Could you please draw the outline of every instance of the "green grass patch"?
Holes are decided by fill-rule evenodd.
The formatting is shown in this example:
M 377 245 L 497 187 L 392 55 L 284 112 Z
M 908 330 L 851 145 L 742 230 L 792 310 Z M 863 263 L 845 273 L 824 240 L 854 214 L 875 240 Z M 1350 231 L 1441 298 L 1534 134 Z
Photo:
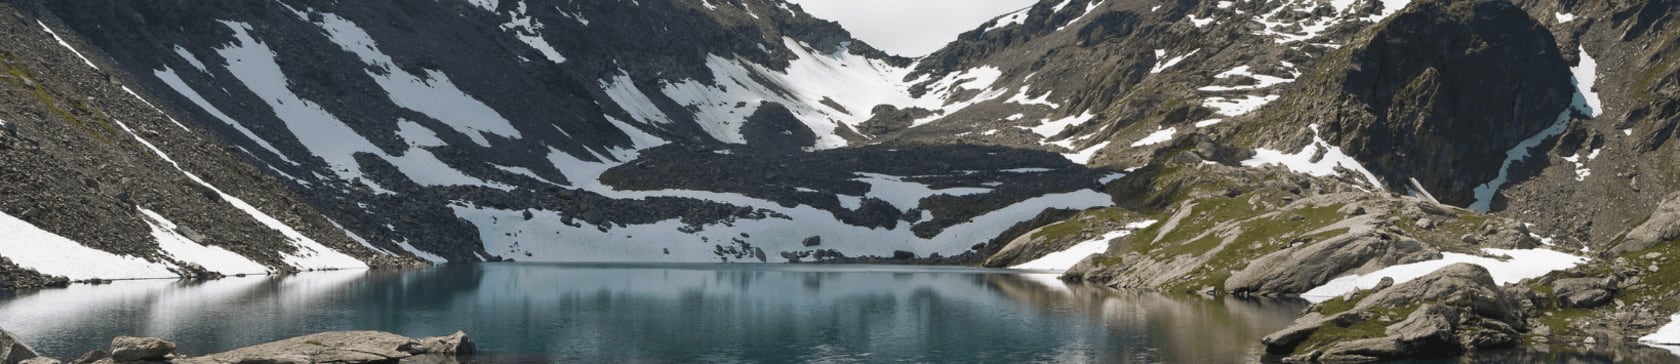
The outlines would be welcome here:
M 1373 319 L 1363 321 L 1346 326 L 1339 326 L 1333 323 L 1328 323 L 1317 330 L 1294 349 L 1296 354 L 1326 349 L 1337 343 L 1361 339 L 1383 337 L 1387 326 L 1405 319 L 1425 303 L 1414 303 L 1403 307 L 1383 308 L 1374 308 L 1370 309 Z M 1393 321 L 1383 321 L 1384 316 Z
M 1060 240 L 1079 236 L 1084 232 L 1092 230 L 1097 226 L 1106 225 L 1126 225 L 1146 218 L 1126 209 L 1115 207 L 1109 207 L 1084 211 L 1068 219 L 1042 227 L 1031 236 L 1035 239 Z
M 116 131 L 108 121 L 109 117 L 81 102 L 73 99 L 63 103 L 69 106 L 68 110 L 63 106 L 58 98 L 27 70 L 17 64 L 11 54 L 6 52 L 0 52 L 0 64 L 4 65 L 5 73 L 11 76 L 13 84 L 18 87 L 29 89 L 34 97 L 35 101 L 47 109 L 49 113 L 91 134 L 97 139 L 104 142 L 110 142 L 110 136 L 116 135 Z M 92 116 L 92 120 L 85 120 L 77 114 Z
M 1170 257 L 1182 254 L 1205 254 L 1212 251 L 1212 256 L 1184 279 L 1169 285 L 1169 290 L 1188 290 L 1213 287 L 1224 291 L 1224 283 L 1234 272 L 1245 268 L 1254 259 L 1280 250 L 1297 240 L 1310 243 L 1344 233 L 1347 229 L 1336 229 L 1309 235 L 1305 234 L 1339 221 L 1344 218 L 1338 211 L 1343 205 L 1339 204 L 1309 207 L 1262 217 L 1270 212 L 1245 203 L 1241 207 L 1248 216 L 1244 217 L 1220 217 L 1241 220 L 1240 233 L 1227 244 L 1223 238 L 1211 234 L 1186 244 L 1170 245 L 1162 249 L 1157 256 Z M 1171 240 L 1164 240 L 1162 244 L 1170 244 Z

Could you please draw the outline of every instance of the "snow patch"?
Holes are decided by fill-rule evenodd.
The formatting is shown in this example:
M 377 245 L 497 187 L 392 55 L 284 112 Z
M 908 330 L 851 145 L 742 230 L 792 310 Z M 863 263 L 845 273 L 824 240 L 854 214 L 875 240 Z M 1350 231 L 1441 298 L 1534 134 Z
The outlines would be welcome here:
M 408 241 L 396 242 L 396 244 L 405 251 L 410 253 L 419 258 L 435 263 L 442 263 L 447 262 L 447 259 L 437 255 L 419 249 L 413 246 Z
M 544 39 L 541 32 L 544 27 L 540 21 L 527 14 L 526 4 L 522 1 L 517 4 L 516 10 L 511 13 L 509 21 L 499 26 L 505 31 L 513 32 L 518 40 L 536 50 L 553 63 L 558 64 L 566 62 L 567 58 L 563 56 Z
M 73 47 L 43 22 L 37 20 L 38 25 L 56 40 L 57 43 L 71 52 L 88 66 L 97 70 L 99 67 L 94 64 L 80 52 Z
M 1204 27 L 1214 22 L 1216 20 L 1212 17 L 1204 18 L 1199 18 L 1193 15 L 1187 15 L 1186 19 L 1190 20 L 1195 27 L 1200 28 Z
M 101 279 L 174 278 L 180 277 L 169 270 L 171 266 L 161 263 L 152 262 L 136 257 L 119 255 L 91 248 L 59 235 L 46 231 L 13 216 L 0 212 L 0 255 L 21 267 L 33 269 L 43 274 L 66 277 L 72 280 Z
M 1149 227 L 1157 222 L 1156 219 L 1127 224 L 1122 230 L 1108 232 L 1098 238 L 1078 243 L 1067 249 L 1049 254 L 1034 260 L 1011 267 L 1011 269 L 1062 272 L 1071 269 L 1074 265 L 1092 255 L 1102 253 L 1107 251 L 1112 240 L 1127 236 L 1137 230 Z
M 191 52 L 179 45 L 174 45 L 173 50 L 186 61 L 201 72 L 208 73 L 207 66 L 194 56 Z
M 1211 97 L 1203 100 L 1203 106 L 1214 109 L 1217 114 L 1234 117 L 1246 114 L 1253 111 L 1257 110 L 1267 104 L 1280 98 L 1280 95 L 1270 95 L 1264 96 L 1250 95 L 1246 96 L 1231 98 L 1227 97 Z
M 266 140 L 234 120 L 205 99 L 193 89 L 171 69 L 166 66 L 161 70 L 155 71 L 154 75 L 164 83 L 212 116 L 233 128 L 265 150 L 275 155 L 288 164 L 296 165 L 297 163 L 289 158 Z
M 246 257 L 220 247 L 202 245 L 193 241 L 182 234 L 178 225 L 154 211 L 136 207 L 146 218 L 145 220 L 151 229 L 151 234 L 156 240 L 161 251 L 177 261 L 196 264 L 207 270 L 225 275 L 248 274 L 269 274 L 269 268 Z
M 902 177 L 871 173 L 855 173 L 859 177 L 852 180 L 866 183 L 870 185 L 868 196 L 885 201 L 901 210 L 906 210 L 918 208 L 921 200 L 937 195 L 961 196 L 988 193 L 991 189 L 983 188 L 961 187 L 935 190 L 921 183 L 904 181 Z
M 1231 86 L 1205 86 L 1197 89 L 1200 91 L 1211 92 L 1240 91 L 1268 88 L 1285 83 L 1293 82 L 1294 79 L 1252 73 L 1249 66 L 1243 65 L 1215 75 L 1215 79 L 1226 79 L 1236 77 L 1243 77 L 1253 79 L 1258 82 L 1253 85 Z
M 869 119 L 875 106 L 885 104 L 906 108 L 919 107 L 945 116 L 967 105 L 946 105 L 950 90 L 933 88 L 921 98 L 911 97 L 908 91 L 911 84 L 904 81 L 912 69 L 896 67 L 881 61 L 853 54 L 844 44 L 824 53 L 791 38 L 783 38 L 783 45 L 795 56 L 781 72 L 748 62 L 709 55 L 706 63 L 713 75 L 711 84 L 686 79 L 662 85 L 662 92 L 682 107 L 695 110 L 696 121 L 710 135 L 722 142 L 740 144 L 745 142 L 738 128 L 764 102 L 775 102 L 784 106 L 818 136 L 816 148 L 825 150 L 849 144 L 841 135 L 841 129 L 851 129 Z M 976 74 L 965 79 L 963 86 L 979 85 L 983 76 L 1000 77 L 1001 71 L 991 74 Z M 988 99 L 1002 96 L 1003 92 L 996 92 Z M 925 123 L 938 116 L 919 121 Z M 989 80 L 981 88 L 991 85 Z
M 1150 134 L 1139 140 L 1131 144 L 1131 147 L 1139 147 L 1157 144 L 1169 141 L 1172 139 L 1176 132 L 1176 128 L 1165 128 Z
M 1198 48 L 1188 53 L 1168 59 L 1162 60 L 1166 55 L 1166 50 L 1155 50 L 1155 54 L 1158 61 L 1156 65 L 1152 66 L 1150 73 L 1153 74 L 1157 74 L 1180 63 L 1186 58 L 1197 53 L 1200 49 Z
M 1095 115 L 1091 114 L 1087 111 L 1077 115 L 1070 116 L 1052 121 L 1048 119 L 1039 125 L 1027 129 L 1045 138 L 1053 137 L 1061 133 L 1066 129 L 1073 126 L 1082 125 L 1090 121 Z
M 456 87 L 444 73 L 434 70 L 426 70 L 424 75 L 413 74 L 397 66 L 392 58 L 382 52 L 370 35 L 349 20 L 333 14 L 323 14 L 322 22 L 318 24 L 327 34 L 331 40 L 345 50 L 358 55 L 365 64 L 380 69 L 385 72 L 363 71 L 370 77 L 374 79 L 388 95 L 389 99 L 398 106 L 425 114 L 446 124 L 470 138 L 479 145 L 488 147 L 489 143 L 483 134 L 488 133 L 515 139 L 521 138 L 520 132 L 503 116 L 485 104 Z
M 1066 153 L 1062 154 L 1065 158 L 1074 163 L 1084 165 L 1088 165 L 1091 160 L 1095 157 L 1096 153 L 1107 147 L 1111 142 L 1105 141 L 1073 153 Z
M 1482 256 L 1448 252 L 1442 253 L 1443 258 L 1435 260 L 1392 266 L 1365 274 L 1358 274 L 1337 278 L 1299 295 L 1305 299 L 1317 303 L 1360 289 L 1368 289 L 1376 286 L 1385 277 L 1392 278 L 1395 284 L 1401 284 L 1426 275 L 1453 264 L 1466 263 L 1482 266 L 1490 272 L 1495 283 L 1501 285 L 1514 283 L 1524 279 L 1539 277 L 1551 272 L 1570 268 L 1586 262 L 1587 258 L 1545 249 L 1521 249 L 1515 250 L 1486 248 L 1482 251 L 1489 256 Z
M 1350 170 L 1364 177 L 1369 185 L 1378 190 L 1383 190 L 1385 185 L 1372 173 L 1354 158 L 1344 153 L 1340 147 L 1331 145 L 1320 137 L 1317 123 L 1308 126 L 1315 135 L 1312 143 L 1297 153 L 1289 154 L 1276 150 L 1261 148 L 1255 149 L 1256 154 L 1251 159 L 1243 161 L 1241 164 L 1248 167 L 1257 167 L 1271 165 L 1281 165 L 1293 171 L 1314 176 L 1329 176 L 1339 174 L 1338 167 Z M 1322 150 L 1324 155 L 1314 163 L 1313 158 Z
M 1106 1 L 1102 0 L 1093 0 L 1088 2 L 1086 7 L 1080 15 L 1057 29 L 1058 32 L 1067 28 L 1067 27 L 1077 23 Z
M 1006 14 L 995 19 L 995 23 L 991 26 L 982 31 L 982 33 L 992 31 L 992 30 L 1004 28 L 1011 25 L 1019 25 L 1024 23 L 1024 22 L 1029 16 L 1030 6 L 1011 13 Z
M 427 148 L 446 145 L 432 131 L 415 122 L 399 118 L 397 124 L 397 135 L 407 142 L 409 148 L 399 156 L 384 156 L 384 158 L 396 167 L 417 184 L 428 186 L 480 186 L 510 191 L 516 188 L 508 185 L 488 181 L 467 175 L 439 159 Z
M 1058 104 L 1048 100 L 1053 91 L 1048 91 L 1036 98 L 1030 98 L 1027 96 L 1030 91 L 1030 85 L 1023 85 L 1018 93 L 1005 101 L 1008 103 L 1014 103 L 1022 105 L 1040 105 L 1047 106 L 1053 109 L 1061 107 Z

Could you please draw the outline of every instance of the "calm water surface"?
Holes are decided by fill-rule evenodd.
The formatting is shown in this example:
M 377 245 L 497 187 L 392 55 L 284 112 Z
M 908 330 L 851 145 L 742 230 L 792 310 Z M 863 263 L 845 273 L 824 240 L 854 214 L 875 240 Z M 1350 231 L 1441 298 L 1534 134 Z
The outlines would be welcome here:
M 184 354 L 202 354 L 327 330 L 383 330 L 411 336 L 432 336 L 467 330 L 492 362 L 1130 362 L 1231 363 L 1261 360 L 1258 337 L 1287 325 L 1305 302 L 1176 297 L 1063 284 L 1049 276 L 998 270 L 883 266 L 683 265 L 457 264 L 409 272 L 325 272 L 282 277 L 233 278 L 204 282 L 137 281 L 0 295 L 0 325 L 51 357 L 72 358 L 89 349 L 105 347 L 115 335 L 158 336 L 178 341 Z

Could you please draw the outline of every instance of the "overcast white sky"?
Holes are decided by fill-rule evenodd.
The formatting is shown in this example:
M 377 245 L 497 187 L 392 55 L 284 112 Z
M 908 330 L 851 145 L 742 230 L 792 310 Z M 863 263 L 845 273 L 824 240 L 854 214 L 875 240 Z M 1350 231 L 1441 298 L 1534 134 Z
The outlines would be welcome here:
M 911 57 L 923 56 L 934 51 L 955 39 L 958 34 L 974 28 L 988 20 L 1008 12 L 1032 5 L 1037 0 L 789 0 L 800 5 L 807 12 L 822 18 L 838 22 L 857 38 L 892 54 Z

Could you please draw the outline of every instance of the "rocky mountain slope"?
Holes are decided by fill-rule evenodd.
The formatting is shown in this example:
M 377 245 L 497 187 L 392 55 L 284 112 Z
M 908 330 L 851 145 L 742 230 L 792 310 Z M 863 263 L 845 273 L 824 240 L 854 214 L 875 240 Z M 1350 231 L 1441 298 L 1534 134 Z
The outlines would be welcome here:
M 5 28 L 0 62 L 5 68 L 0 90 L 7 101 L 0 110 L 0 159 L 4 160 L 0 173 L 0 244 L 0 287 L 25 287 L 63 284 L 68 279 L 193 277 L 410 264 L 366 248 L 277 180 L 224 148 L 217 137 L 183 123 L 134 90 L 131 77 L 95 64 L 65 39 L 63 24 L 29 15 L 27 8 L 0 6 L 0 26 Z

